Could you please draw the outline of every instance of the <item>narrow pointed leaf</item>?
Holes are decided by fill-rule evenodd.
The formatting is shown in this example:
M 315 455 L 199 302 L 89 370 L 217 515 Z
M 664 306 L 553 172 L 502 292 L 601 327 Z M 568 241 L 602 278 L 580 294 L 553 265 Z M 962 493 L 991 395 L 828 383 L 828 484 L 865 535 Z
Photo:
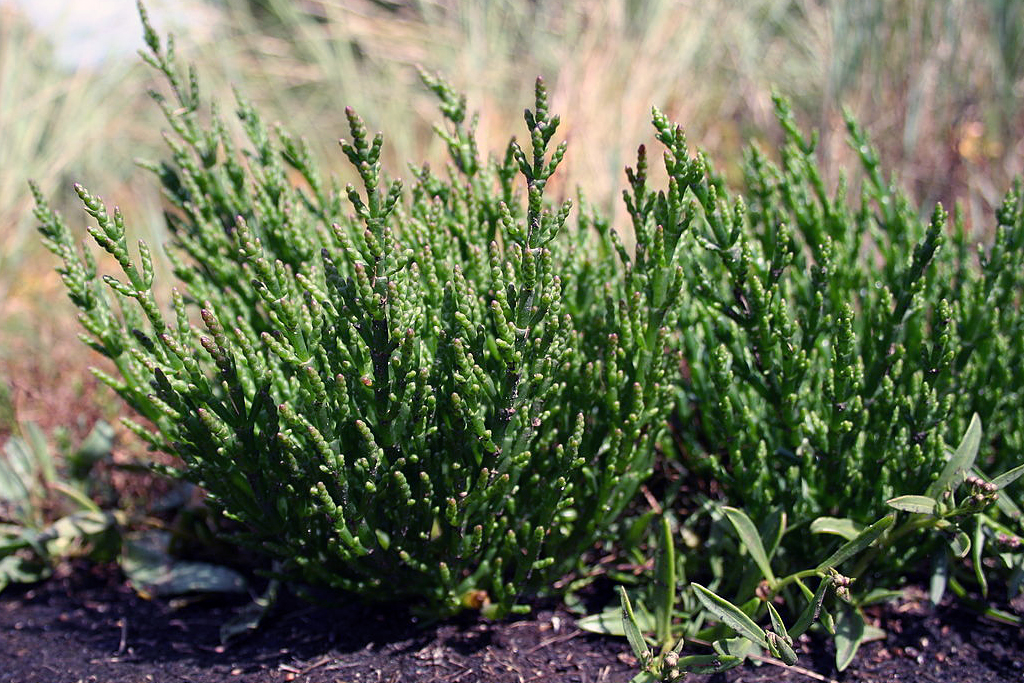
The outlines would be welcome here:
M 774 585 L 776 581 L 775 577 L 771 569 L 769 560 L 756 527 L 746 514 L 741 510 L 730 507 L 722 507 L 725 513 L 762 574 L 768 581 L 770 585 Z
M 818 566 L 818 570 L 824 570 L 830 567 L 836 567 L 846 560 L 862 551 L 874 543 L 893 523 L 894 517 L 889 514 L 865 529 L 855 538 L 845 544 L 826 560 Z
M 972 561 L 976 579 L 981 589 L 982 596 L 987 598 L 988 592 L 988 585 L 983 563 L 983 553 L 985 541 L 984 526 L 980 518 L 975 518 L 973 540 L 971 545 Z
M 961 442 L 944 467 L 939 476 L 927 489 L 926 495 L 933 498 L 940 496 L 947 488 L 954 488 L 962 482 L 967 472 L 973 467 L 981 442 L 982 428 L 979 416 L 975 413 L 972 417 L 970 424 Z
M 738 637 L 716 640 L 713 645 L 714 650 L 721 655 L 735 657 L 742 660 L 751 655 L 761 652 L 756 643 L 745 637 L 739 636 Z
M 830 612 L 826 608 L 822 607 L 820 614 L 820 622 L 829 634 L 834 636 L 836 631 L 835 620 Z
M 245 578 L 230 568 L 203 562 L 177 561 L 167 553 L 168 533 L 158 531 L 140 533 L 125 541 L 120 560 L 121 567 L 136 590 L 148 595 L 171 596 L 197 592 L 206 593 L 227 593 L 246 592 L 247 586 Z
M 904 495 L 885 501 L 888 506 L 898 510 L 912 513 L 929 514 L 933 514 L 937 505 L 937 501 L 931 497 L 916 495 Z
M 971 543 L 970 538 L 966 533 L 961 530 L 957 530 L 949 540 L 950 550 L 959 558 L 965 557 L 971 549 Z
M 948 554 L 944 548 L 939 548 L 933 557 L 932 562 L 932 570 L 929 585 L 929 599 L 932 604 L 938 604 L 942 599 L 947 587 L 949 576 L 949 567 Z
M 651 673 L 647 671 L 642 671 L 633 677 L 630 681 L 630 683 L 658 683 L 658 677 Z
M 625 631 L 623 626 L 621 608 L 617 607 L 610 607 L 602 612 L 585 616 L 576 622 L 577 626 L 584 631 L 605 635 L 620 636 L 625 636 Z
M 795 665 L 798 659 L 796 654 L 791 645 L 774 632 L 768 634 L 769 649 L 776 657 L 789 666 Z
M 741 635 L 755 642 L 763 647 L 767 648 L 767 642 L 764 630 L 750 619 L 746 614 L 737 607 L 701 585 L 696 583 L 691 583 L 697 597 L 705 608 L 717 617 L 724 623 Z
M 843 602 L 835 621 L 836 667 L 840 672 L 845 670 L 852 661 L 865 636 L 865 623 L 863 617 L 857 610 Z
M 4 458 L 0 460 L 0 501 L 6 501 L 18 505 L 25 504 L 31 497 L 29 486 L 34 484 L 36 475 L 31 452 L 21 437 L 12 437 L 7 442 L 4 448 Z
M 632 650 L 640 662 L 645 665 L 650 660 L 651 652 L 641 632 L 628 597 L 624 588 L 620 586 L 619 590 L 620 594 L 621 618 L 624 632 Z
M 623 624 L 621 606 L 610 606 L 602 612 L 586 616 L 578 620 L 576 624 L 580 629 L 593 633 L 622 637 L 626 635 Z M 634 616 L 641 632 L 653 632 L 655 628 L 655 622 L 653 616 L 648 612 L 642 611 L 638 613 L 634 610 Z
M 683 672 L 697 674 L 715 674 L 733 668 L 741 663 L 743 659 L 734 655 L 721 654 L 713 655 L 693 655 L 679 658 L 676 668 Z
M 769 613 L 773 631 L 777 634 L 782 635 L 788 635 L 788 630 L 785 626 L 779 613 L 771 602 L 766 602 L 766 606 Z
M 1021 477 L 1024 476 L 1024 464 L 1021 464 L 992 479 L 991 483 L 1001 490 Z
M 230 619 L 220 626 L 220 639 L 222 645 L 227 645 L 245 635 L 255 632 L 276 603 L 281 582 L 275 578 L 269 584 L 264 593 L 246 605 Z
M 811 522 L 810 529 L 811 533 L 820 534 L 831 534 L 840 536 L 848 540 L 852 540 L 858 536 L 863 529 L 863 525 L 857 523 L 852 520 L 846 518 L 824 517 L 820 517 Z
M 861 641 L 861 644 L 880 640 L 884 640 L 887 636 L 887 632 L 883 629 L 874 626 L 870 624 L 865 624 L 864 631 L 864 635 Z
M 101 507 L 75 486 L 59 481 L 54 481 L 50 483 L 50 488 L 64 495 L 84 510 L 96 514 L 101 514 Z
M 772 559 L 787 528 L 787 516 L 781 506 L 777 506 L 768 514 L 763 522 L 759 525 L 760 535 L 768 560 Z
M 858 607 L 901 599 L 904 595 L 903 591 L 884 589 L 886 588 L 875 588 L 862 597 L 858 599 L 856 603 Z
M 823 576 L 814 594 L 810 597 L 810 601 L 794 624 L 788 631 L 789 636 L 794 639 L 802 635 L 813 623 L 821 614 L 821 607 L 828 589 L 832 584 L 831 579 Z M 800 589 L 805 591 L 805 597 L 809 591 L 804 584 L 800 582 Z
M 674 604 L 676 581 L 675 572 L 676 562 L 670 522 L 667 516 L 662 516 L 661 523 L 661 536 L 655 564 L 655 584 L 654 591 L 656 634 L 658 644 L 662 646 L 668 644 L 671 639 L 671 622 Z

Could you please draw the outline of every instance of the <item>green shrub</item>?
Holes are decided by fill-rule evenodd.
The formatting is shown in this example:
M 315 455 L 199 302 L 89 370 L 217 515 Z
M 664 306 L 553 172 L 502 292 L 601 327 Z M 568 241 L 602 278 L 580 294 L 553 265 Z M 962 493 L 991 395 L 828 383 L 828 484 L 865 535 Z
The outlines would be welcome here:
M 452 154 L 447 176 L 416 167 L 411 190 L 380 172 L 381 134 L 371 137 L 357 114 L 346 110 L 351 139 L 341 146 L 362 182 L 362 191 L 321 178 L 304 143 L 278 130 L 271 136 L 252 107 L 239 99 L 238 116 L 252 146 L 239 154 L 216 111 L 203 127 L 196 75 L 181 76 L 169 41 L 165 48 L 144 17 L 149 62 L 168 78 L 173 99 L 154 94 L 175 134 L 167 136 L 173 159 L 149 166 L 164 184 L 172 241 L 168 253 L 183 288 L 173 291 L 169 321 L 154 290 L 150 250 L 141 242 L 137 260 L 129 254 L 122 217 L 80 186 L 76 190 L 96 224 L 88 232 L 120 264 L 124 277 L 100 276 L 88 250 L 79 256 L 70 230 L 35 191 L 46 246 L 63 259 L 61 272 L 92 347 L 115 362 L 119 378 L 96 372 L 151 424 L 130 426 L 155 448 L 181 456 L 180 475 L 204 487 L 213 506 L 246 526 L 243 542 L 277 559 L 280 574 L 381 599 L 409 599 L 435 615 L 475 606 L 494 616 L 509 611 L 522 591 L 540 589 L 574 566 L 631 499 L 648 472 L 672 407 L 679 357 L 669 348 L 682 274 L 673 257 L 675 236 L 649 230 L 636 258 L 629 257 L 614 232 L 584 209 L 575 225 L 567 224 L 571 203 L 550 204 L 545 187 L 565 153 L 565 143 L 550 149 L 559 118 L 548 115 L 545 87 L 537 80 L 535 109 L 526 113 L 532 151 L 524 151 L 513 140 L 502 159 L 480 160 L 464 102 L 441 80 L 424 74 L 448 122 L 437 128 Z M 516 187 L 517 175 L 525 179 L 525 198 Z
M 852 143 L 859 152 L 866 176 L 859 203 L 850 202 L 844 182 L 833 192 L 824 186 L 815 157 L 815 140 L 802 137 L 784 100 L 775 100 L 786 138 L 778 165 L 754 148 L 747 154 L 744 192 L 734 195 L 712 178 L 693 177 L 668 164 L 677 204 L 634 200 L 634 224 L 682 220 L 687 243 L 684 265 L 691 285 L 680 316 L 686 369 L 680 415 L 685 458 L 715 475 L 727 499 L 759 520 L 781 505 L 795 523 L 835 513 L 866 523 L 886 512 L 885 501 L 901 494 L 922 494 L 941 473 L 950 444 L 956 444 L 978 412 L 987 436 L 977 463 L 993 475 L 1019 464 L 1024 435 L 1024 414 L 1019 409 L 1024 378 L 1024 319 L 1020 303 L 1024 257 L 1024 199 L 1018 186 L 999 207 L 991 247 L 975 249 L 961 220 L 949 227 L 945 210 L 936 206 L 928 222 L 881 173 L 876 155 L 857 126 L 849 120 Z M 666 121 L 657 124 L 674 160 L 687 153 Z M 651 196 L 638 179 L 633 193 Z
M 678 418 L 681 460 L 713 478 L 720 501 L 697 501 L 713 524 L 702 527 L 701 551 L 686 558 L 684 576 L 712 578 L 711 587 L 739 605 L 777 594 L 788 582 L 773 578 L 832 569 L 818 562 L 888 518 L 875 546 L 843 571 L 857 581 L 844 608 L 848 623 L 862 623 L 860 607 L 887 596 L 914 572 L 931 570 L 932 598 L 937 601 L 948 587 L 963 597 L 965 578 L 986 594 L 991 567 L 1006 571 L 1009 599 L 1024 588 L 1021 553 L 1006 552 L 1021 543 L 1020 514 L 1011 485 L 1022 472 L 1024 333 L 1021 296 L 1024 268 L 1024 197 L 1019 183 L 998 208 L 990 247 L 975 247 L 962 221 L 948 227 L 946 211 L 936 206 L 928 222 L 880 172 L 877 156 L 854 121 L 847 121 L 853 145 L 861 157 L 865 179 L 857 205 L 848 199 L 844 182 L 834 192 L 825 187 L 815 156 L 815 139 L 801 136 L 785 101 L 777 97 L 775 106 L 786 135 L 778 165 L 754 148 L 747 157 L 743 194 L 730 193 L 713 174 L 695 173 L 680 131 L 656 114 L 658 137 L 665 145 L 669 188 L 656 196 L 646 185 L 646 162 L 642 153 L 626 199 L 638 234 L 654 225 L 677 226 L 688 287 L 680 306 L 680 330 L 685 362 Z M 759 537 L 766 550 L 759 565 L 744 535 Z M 788 586 L 787 604 L 798 604 L 800 595 Z

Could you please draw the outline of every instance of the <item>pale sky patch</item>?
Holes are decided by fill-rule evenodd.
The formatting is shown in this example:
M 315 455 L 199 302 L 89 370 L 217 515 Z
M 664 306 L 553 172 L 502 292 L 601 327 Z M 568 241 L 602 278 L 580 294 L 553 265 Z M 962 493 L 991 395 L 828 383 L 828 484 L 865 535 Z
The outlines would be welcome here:
M 93 67 L 108 59 L 131 57 L 144 46 L 135 0 L 0 0 L 0 5 L 12 4 L 27 16 L 41 30 L 54 38 L 58 59 L 72 67 Z M 159 33 L 164 34 L 171 30 L 178 32 L 184 30 L 201 29 L 206 15 L 194 0 L 147 0 L 145 4 Z

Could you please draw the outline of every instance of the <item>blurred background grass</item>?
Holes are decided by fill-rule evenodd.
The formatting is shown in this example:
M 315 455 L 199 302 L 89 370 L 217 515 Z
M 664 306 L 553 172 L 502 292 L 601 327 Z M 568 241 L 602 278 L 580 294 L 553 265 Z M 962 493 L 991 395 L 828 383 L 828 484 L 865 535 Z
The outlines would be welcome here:
M 188 0 L 156 14 L 159 30 L 176 29 L 179 53 L 197 65 L 205 93 L 229 110 L 233 87 L 256 102 L 266 118 L 307 137 L 325 169 L 343 171 L 335 140 L 345 133 L 343 108 L 352 104 L 374 128 L 387 132 L 385 167 L 404 176 L 406 160 L 442 160 L 442 149 L 429 130 L 438 117 L 415 73 L 416 62 L 441 73 L 469 96 L 470 109 L 481 112 L 480 139 L 484 150 L 501 151 L 511 130 L 522 135 L 521 110 L 529 104 L 534 76 L 544 75 L 571 146 L 561 178 L 566 192 L 581 185 L 590 199 L 617 215 L 623 165 L 632 162 L 637 144 L 653 142 L 649 121 L 652 103 L 683 124 L 692 143 L 706 150 L 718 168 L 735 179 L 742 148 L 754 140 L 769 144 L 778 134 L 771 112 L 772 87 L 790 97 L 804 125 L 822 130 L 821 153 L 831 180 L 853 163 L 841 124 L 841 107 L 848 106 L 871 133 L 885 165 L 921 204 L 962 202 L 969 223 L 982 231 L 1007 185 L 1024 167 L 1024 4 L 1016 0 L 746 0 L 582 0 L 572 3 L 537 0 Z M 49 254 L 38 247 L 26 181 L 34 177 L 76 228 L 85 224 L 70 185 L 77 180 L 123 209 L 136 236 L 158 244 L 162 239 L 160 201 L 153 178 L 133 166 L 133 158 L 163 155 L 159 114 L 145 96 L 154 76 L 131 55 L 77 63 L 10 0 L 0 0 L 0 379 L 14 413 L 48 424 L 64 423 L 93 403 L 83 367 L 97 360 L 74 340 L 77 332 Z M 139 36 L 133 9 L 126 7 L 134 31 Z

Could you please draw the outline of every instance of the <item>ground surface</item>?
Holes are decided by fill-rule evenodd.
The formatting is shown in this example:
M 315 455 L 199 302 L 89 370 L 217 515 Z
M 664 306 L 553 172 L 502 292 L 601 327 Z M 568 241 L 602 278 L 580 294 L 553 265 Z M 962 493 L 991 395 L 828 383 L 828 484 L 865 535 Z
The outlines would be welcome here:
M 110 567 L 80 567 L 38 586 L 8 589 L 0 598 L 0 683 L 32 683 L 249 682 L 355 683 L 413 681 L 441 683 L 510 682 L 592 683 L 628 681 L 634 669 L 624 641 L 580 633 L 567 613 L 541 607 L 531 619 L 492 624 L 470 619 L 429 628 L 409 624 L 409 618 L 396 612 L 357 606 L 315 606 L 288 599 L 261 632 L 225 650 L 218 646 L 218 629 L 240 604 L 216 600 L 184 604 L 140 599 Z M 693 676 L 694 683 L 756 683 L 821 680 L 989 683 L 1024 680 L 1024 637 L 1018 629 L 990 623 L 953 607 L 930 608 L 912 601 L 878 615 L 890 635 L 886 641 L 866 645 L 849 671 L 838 675 L 831 666 L 831 653 L 823 643 L 803 642 L 800 664 L 818 673 L 814 677 L 768 664 L 742 668 L 717 677 Z

